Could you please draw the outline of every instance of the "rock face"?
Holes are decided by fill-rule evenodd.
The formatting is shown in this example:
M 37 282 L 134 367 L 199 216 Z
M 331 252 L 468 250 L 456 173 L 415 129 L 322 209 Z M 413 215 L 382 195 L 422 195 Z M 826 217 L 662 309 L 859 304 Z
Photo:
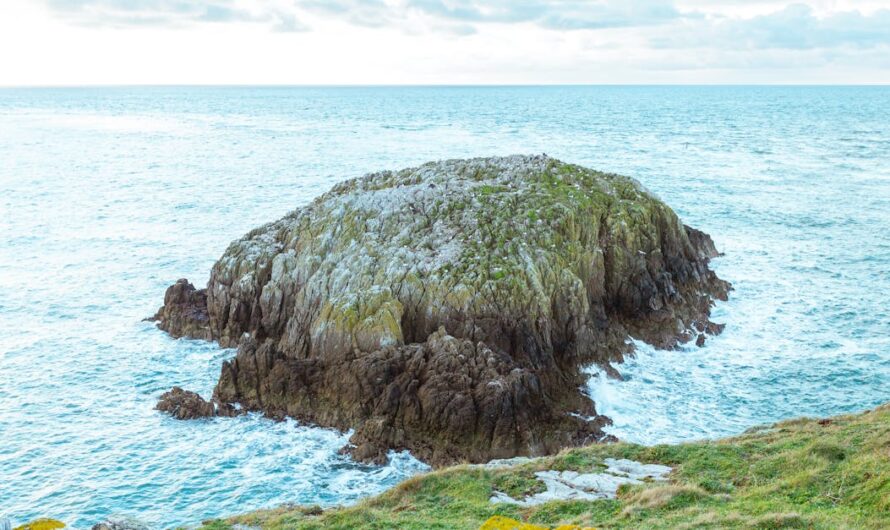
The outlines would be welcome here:
M 197 290 L 184 279 L 169 288 L 156 318 L 171 335 L 215 340 L 225 347 L 239 347 L 235 360 L 225 363 L 213 399 L 218 404 L 240 403 L 245 409 L 292 417 L 341 429 L 355 428 L 350 452 L 360 460 L 383 461 L 389 449 L 406 449 L 434 465 L 541 454 L 602 439 L 607 418 L 596 414 L 592 401 L 578 389 L 586 382 L 581 367 L 620 361 L 630 352 L 629 336 L 666 348 L 721 329 L 707 319 L 714 298 L 725 299 L 730 286 L 708 269 L 708 260 L 718 254 L 709 235 L 683 225 L 672 210 L 630 178 L 593 171 L 541 155 L 438 162 L 396 172 L 382 172 L 343 182 L 312 203 L 233 242 L 213 268 L 207 289 Z
M 186 336 L 192 338 L 198 338 L 206 340 L 213 340 L 210 332 L 206 289 L 197 290 L 187 279 L 180 279 L 166 291 L 163 305 L 152 319 L 160 322 L 163 329 L 172 335 L 178 337 Z

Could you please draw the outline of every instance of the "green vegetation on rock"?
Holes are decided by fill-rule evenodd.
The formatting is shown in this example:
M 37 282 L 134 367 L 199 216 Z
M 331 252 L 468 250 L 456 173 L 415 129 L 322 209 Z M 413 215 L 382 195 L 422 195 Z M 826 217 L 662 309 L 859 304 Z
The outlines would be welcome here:
M 841 529 L 890 529 L 890 403 L 864 413 L 821 420 L 801 418 L 751 430 L 739 436 L 720 440 L 648 447 L 625 443 L 597 445 L 567 450 L 555 456 L 540 458 L 509 469 L 489 469 L 479 466 L 459 466 L 417 476 L 383 494 L 352 506 L 324 510 L 286 507 L 205 523 L 204 530 L 229 530 L 240 524 L 268 530 L 359 528 L 370 529 L 477 529 L 492 517 L 498 515 L 546 527 L 575 524 L 584 527 L 649 529 L 672 528 L 734 528 L 757 529 L 790 528 Z M 617 500 L 557 501 L 531 507 L 489 503 L 493 489 L 508 486 L 517 492 L 534 487 L 528 481 L 532 471 L 554 469 L 584 471 L 597 470 L 607 456 L 668 465 L 675 468 L 668 481 L 620 488 Z
M 674 289 L 683 289 L 694 269 L 682 261 L 694 262 L 702 250 L 692 245 L 680 220 L 668 206 L 629 177 L 600 172 L 547 157 L 509 157 L 435 162 L 395 172 L 385 171 L 341 183 L 311 203 L 233 243 L 213 269 L 208 296 L 212 334 L 224 344 L 236 344 L 244 331 L 280 336 L 279 350 L 315 353 L 359 349 L 366 352 L 383 344 L 422 341 L 444 323 L 450 334 L 463 338 L 483 333 L 490 346 L 504 346 L 512 338 L 490 332 L 476 320 L 506 317 L 530 323 L 549 322 L 564 326 L 569 314 L 583 326 L 588 315 L 615 306 L 629 315 L 668 306 Z M 677 327 L 690 328 L 702 312 L 680 312 L 665 320 L 668 332 L 658 342 L 670 343 L 677 336 Z M 621 359 L 619 353 L 598 352 L 595 345 L 578 343 L 571 354 L 601 361 Z M 297 312 L 317 300 L 323 305 L 304 316 Z M 288 325 L 296 318 L 309 319 L 299 326 Z M 632 285 L 634 276 L 652 286 Z M 559 315 L 555 301 L 568 303 Z

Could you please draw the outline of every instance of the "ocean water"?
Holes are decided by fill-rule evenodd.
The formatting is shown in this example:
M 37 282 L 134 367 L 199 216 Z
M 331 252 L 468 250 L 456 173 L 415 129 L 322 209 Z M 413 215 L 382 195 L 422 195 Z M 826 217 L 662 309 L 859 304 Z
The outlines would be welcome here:
M 305 203 L 340 180 L 378 169 L 392 169 L 443 158 L 544 152 L 568 161 L 634 176 L 676 209 L 686 222 L 710 233 L 725 256 L 713 262 L 719 274 L 736 286 L 729 302 L 717 305 L 715 319 L 727 324 L 726 331 L 703 347 L 659 352 L 640 344 L 637 357 L 619 367 L 625 382 L 593 376 L 589 389 L 601 410 L 614 418 L 613 434 L 633 442 L 654 443 L 722 436 L 782 418 L 858 411 L 890 399 L 890 87 L 607 87 L 381 88 L 109 88 L 0 90 L 0 511 L 19 521 L 51 515 L 83 529 L 109 515 L 131 515 L 158 528 L 289 502 L 329 504 L 348 502 L 379 492 L 424 468 L 405 453 L 383 467 L 357 465 L 336 454 L 349 434 L 255 417 L 178 423 L 152 410 L 158 396 L 175 384 L 209 394 L 222 361 L 234 353 L 200 341 L 173 340 L 142 320 L 160 306 L 165 288 L 181 276 L 203 285 L 213 263 L 232 239 Z

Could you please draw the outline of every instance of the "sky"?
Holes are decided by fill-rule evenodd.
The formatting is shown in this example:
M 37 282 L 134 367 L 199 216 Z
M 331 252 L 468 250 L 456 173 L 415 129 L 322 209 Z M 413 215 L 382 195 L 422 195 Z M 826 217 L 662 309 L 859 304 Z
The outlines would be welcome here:
M 839 84 L 890 84 L 890 0 L 638 0 L 21 0 L 0 0 L 0 86 L 176 84 Z

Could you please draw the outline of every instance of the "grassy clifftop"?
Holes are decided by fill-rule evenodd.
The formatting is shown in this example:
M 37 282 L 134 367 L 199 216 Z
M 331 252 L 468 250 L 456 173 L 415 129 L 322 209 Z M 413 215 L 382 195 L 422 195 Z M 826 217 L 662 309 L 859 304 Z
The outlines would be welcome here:
M 490 519 L 496 515 L 546 528 L 568 525 L 603 528 L 835 528 L 890 529 L 890 403 L 864 413 L 820 420 L 803 418 L 751 430 L 739 436 L 722 440 L 647 447 L 631 444 L 596 445 L 572 450 L 507 469 L 457 466 L 412 478 L 392 490 L 351 507 L 325 510 L 306 507 L 287 507 L 204 523 L 203 530 L 228 530 L 239 524 L 268 530 L 330 528 L 476 529 L 488 522 L 487 528 L 512 528 L 506 519 Z M 580 501 L 559 501 L 531 507 L 489 503 L 491 492 L 498 489 L 519 497 L 541 489 L 533 472 L 544 470 L 592 471 L 601 467 L 606 457 L 626 458 L 674 467 L 668 482 L 621 488 L 616 500 Z

